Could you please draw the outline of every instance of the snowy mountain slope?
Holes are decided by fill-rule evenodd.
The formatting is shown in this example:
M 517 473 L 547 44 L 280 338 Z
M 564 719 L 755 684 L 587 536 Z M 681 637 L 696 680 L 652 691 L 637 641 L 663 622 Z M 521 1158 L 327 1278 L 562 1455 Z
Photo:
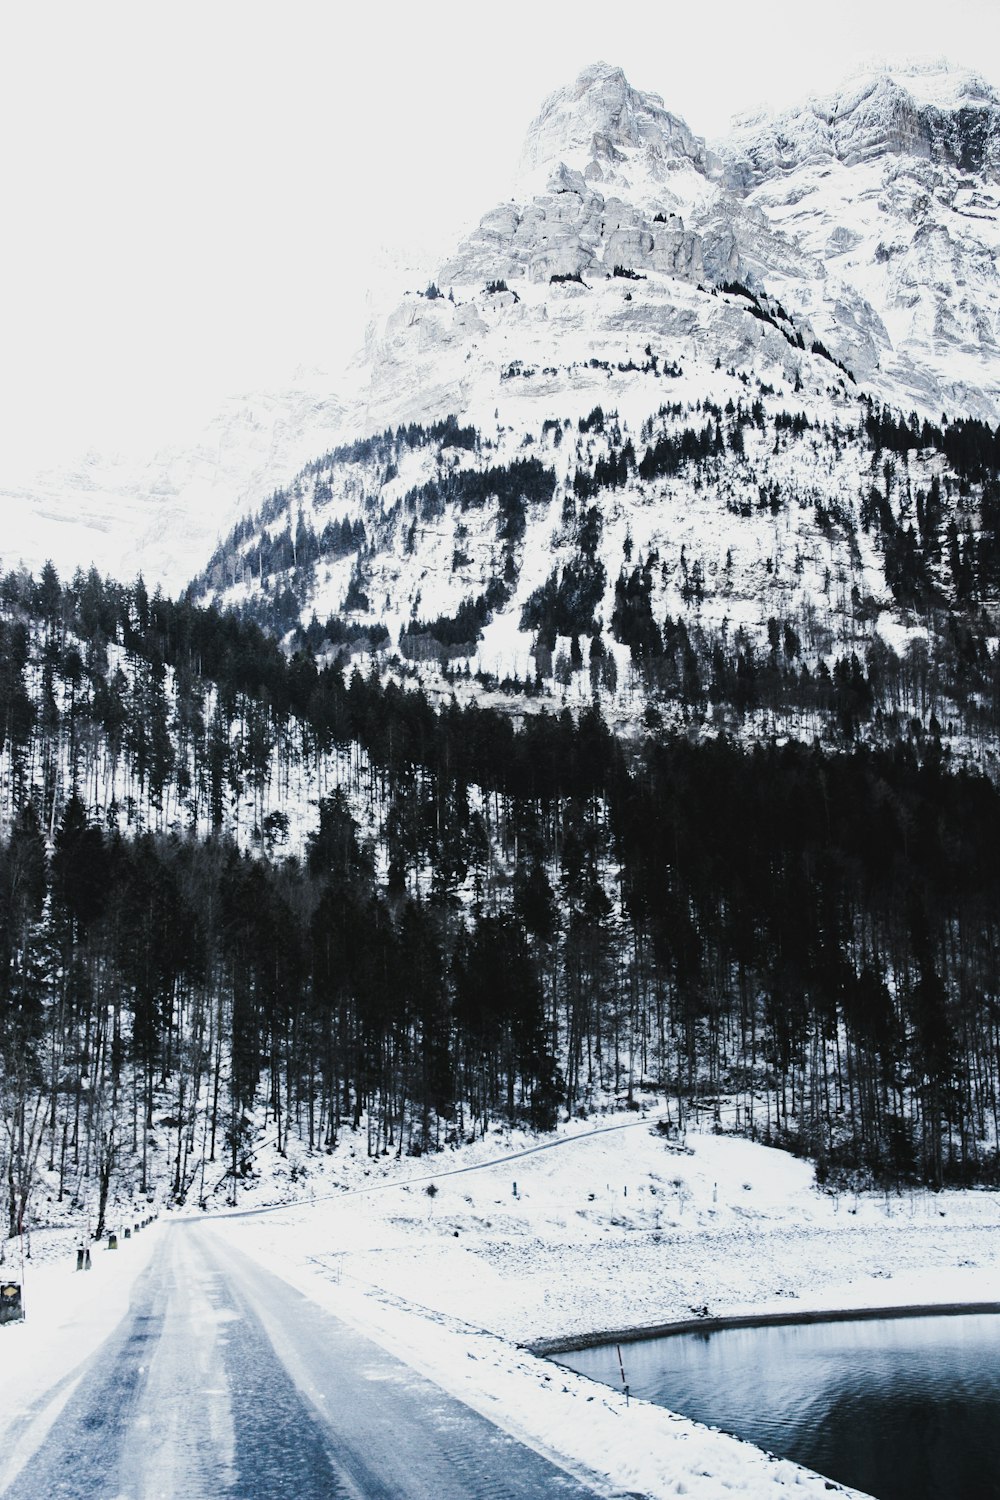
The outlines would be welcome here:
M 441 273 L 448 280 L 473 270 L 502 276 L 522 268 L 532 277 L 618 263 L 719 282 L 734 277 L 770 291 L 815 328 L 822 341 L 882 398 L 938 416 L 942 410 L 996 421 L 1000 410 L 996 340 L 1000 317 L 1000 287 L 996 270 L 1000 102 L 994 90 L 974 75 L 940 68 L 899 70 L 855 79 L 839 94 L 771 119 L 746 122 L 712 152 L 652 96 L 631 88 L 620 70 L 598 63 L 547 102 L 527 135 L 515 200 L 489 216 L 464 252 Z
M 574 476 L 593 473 L 628 445 L 643 459 L 645 423 L 654 422 L 648 440 L 686 432 L 716 426 L 703 404 L 718 399 L 733 412 L 720 411 L 720 451 L 705 465 L 687 464 L 669 481 L 637 475 L 599 496 L 600 524 L 593 555 L 605 572 L 596 612 L 609 626 L 620 569 L 660 553 L 654 585 L 657 606 L 681 611 L 684 565 L 704 571 L 698 613 L 717 624 L 745 613 L 748 623 L 763 626 L 769 614 L 784 611 L 789 592 L 819 593 L 848 567 L 863 593 L 885 590 L 873 549 L 855 566 L 843 534 L 821 534 L 811 512 L 820 493 L 828 506 L 838 502 L 855 518 L 871 457 L 846 440 L 839 459 L 816 453 L 806 439 L 784 436 L 777 454 L 774 424 L 790 401 L 818 427 L 830 419 L 853 425 L 854 409 L 841 388 L 835 401 L 823 389 L 795 395 L 779 363 L 770 372 L 782 383 L 761 401 L 761 383 L 747 389 L 739 374 L 673 361 L 692 341 L 659 333 L 658 353 L 621 327 L 622 281 L 586 297 L 587 326 L 577 326 L 583 295 L 546 293 L 548 322 L 558 322 L 567 365 L 542 369 L 522 357 L 502 366 L 506 351 L 531 349 L 509 329 L 506 306 L 482 326 L 482 348 L 496 352 L 499 392 L 470 383 L 465 411 L 478 420 L 478 451 L 441 443 L 396 453 L 394 478 L 367 456 L 329 464 L 289 491 L 285 509 L 267 526 L 297 530 L 300 520 L 317 535 L 341 519 L 365 524 L 366 549 L 319 560 L 311 576 L 293 578 L 309 611 L 323 618 L 344 608 L 351 577 L 359 578 L 370 607 L 357 613 L 386 623 L 394 639 L 410 619 L 452 614 L 504 573 L 506 551 L 511 595 L 480 653 L 490 670 L 502 670 L 511 625 L 554 568 L 578 558 L 585 504 L 575 505 Z M 481 467 L 506 469 L 529 458 L 552 479 L 539 499 L 526 506 L 523 537 L 505 549 L 499 500 L 449 501 L 448 483 Z M 756 322 L 733 296 L 710 308 L 737 355 Z M 232 604 L 249 597 L 257 531 L 239 544 L 244 563 L 221 596 Z M 737 410 L 747 414 L 756 398 L 761 426 L 743 438 L 743 453 L 734 453 Z M 784 493 L 779 506 L 760 504 L 760 476 L 765 463 L 772 482 Z M 535 631 L 516 629 L 522 672 Z M 662 321 L 669 327 L 685 310 L 670 305 Z M 611 365 L 616 356 L 635 365 L 624 374 Z M 912 470 L 930 480 L 935 460 Z M 690 289 L 689 307 L 711 300 Z M 441 497 L 420 492 L 426 486 L 442 485 Z M 775 329 L 770 343 L 789 348 Z M 581 432 L 595 408 L 602 415 Z
M 997 420 L 999 383 L 996 345 L 1000 300 L 996 267 L 1000 100 L 982 78 L 944 66 L 877 73 L 850 81 L 839 94 L 776 117 L 746 121 L 712 151 L 664 108 L 658 97 L 632 89 L 620 70 L 597 63 L 547 102 L 527 134 L 513 200 L 489 214 L 458 258 L 442 269 L 444 279 L 523 271 L 536 278 L 619 262 L 717 282 L 734 277 L 767 288 L 807 321 L 812 320 L 819 337 L 884 399 L 939 415 L 942 410 Z

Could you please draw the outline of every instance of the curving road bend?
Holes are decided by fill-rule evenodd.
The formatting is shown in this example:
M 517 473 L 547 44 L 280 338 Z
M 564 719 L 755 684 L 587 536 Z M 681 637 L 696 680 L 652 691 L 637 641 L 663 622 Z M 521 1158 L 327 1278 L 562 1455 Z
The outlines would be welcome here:
M 111 1337 L 87 1364 L 47 1437 L 1 1492 L 7 1500 L 214 1500 L 537 1500 L 588 1500 L 605 1491 L 591 1488 L 505 1433 L 253 1262 L 222 1245 L 203 1226 L 179 1224 L 166 1228 L 150 1265 L 137 1283 L 129 1312 Z

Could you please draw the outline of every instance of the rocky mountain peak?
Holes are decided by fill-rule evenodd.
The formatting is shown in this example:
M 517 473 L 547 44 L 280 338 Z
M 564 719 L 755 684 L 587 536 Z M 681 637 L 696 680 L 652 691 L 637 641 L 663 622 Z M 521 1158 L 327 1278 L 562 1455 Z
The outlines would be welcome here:
M 537 190 L 560 163 L 581 173 L 588 183 L 635 191 L 664 184 L 676 170 L 688 167 L 707 174 L 714 164 L 703 140 L 693 134 L 685 122 L 665 109 L 661 96 L 633 88 L 621 68 L 600 61 L 584 69 L 572 84 L 555 92 L 546 101 L 528 131 L 521 158 L 521 179 Z

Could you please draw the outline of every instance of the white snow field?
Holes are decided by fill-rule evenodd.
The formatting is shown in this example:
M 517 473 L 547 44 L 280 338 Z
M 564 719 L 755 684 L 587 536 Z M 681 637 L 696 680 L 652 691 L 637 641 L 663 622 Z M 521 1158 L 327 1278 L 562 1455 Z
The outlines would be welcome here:
M 778 1311 L 1000 1302 L 1000 1195 L 991 1191 L 830 1195 L 814 1187 L 812 1166 L 785 1153 L 733 1137 L 689 1131 L 684 1142 L 660 1135 L 654 1109 L 565 1124 L 550 1138 L 500 1130 L 473 1144 L 424 1158 L 367 1157 L 364 1132 L 345 1132 L 331 1156 L 291 1149 L 286 1160 L 262 1149 L 258 1179 L 240 1190 L 238 1212 L 210 1211 L 211 1230 L 526 1443 L 622 1490 L 655 1498 L 828 1494 L 828 1481 L 714 1430 L 581 1378 L 536 1356 L 525 1346 L 562 1336 L 632 1329 L 692 1318 L 704 1307 L 713 1317 Z M 35 1251 L 59 1258 L 26 1273 L 27 1322 L 0 1330 L 0 1494 L 22 1455 L 40 1440 L 72 1390 L 72 1373 L 120 1319 L 161 1225 L 112 1253 L 96 1247 L 91 1276 L 75 1275 L 71 1239 L 36 1235 Z M 12 1453 L 7 1444 L 18 1419 L 49 1390 L 50 1404 Z M 177 1219 L 206 1219 L 196 1210 Z

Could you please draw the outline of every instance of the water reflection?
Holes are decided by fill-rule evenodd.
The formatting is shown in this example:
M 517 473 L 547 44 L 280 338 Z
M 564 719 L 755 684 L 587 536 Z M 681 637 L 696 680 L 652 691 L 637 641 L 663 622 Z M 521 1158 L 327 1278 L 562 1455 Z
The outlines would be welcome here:
M 695 1333 L 621 1346 L 632 1393 L 721 1428 L 885 1500 L 1000 1500 L 1000 1315 L 975 1314 L 737 1329 Z M 560 1355 L 560 1363 L 608 1384 L 621 1385 L 614 1347 Z

